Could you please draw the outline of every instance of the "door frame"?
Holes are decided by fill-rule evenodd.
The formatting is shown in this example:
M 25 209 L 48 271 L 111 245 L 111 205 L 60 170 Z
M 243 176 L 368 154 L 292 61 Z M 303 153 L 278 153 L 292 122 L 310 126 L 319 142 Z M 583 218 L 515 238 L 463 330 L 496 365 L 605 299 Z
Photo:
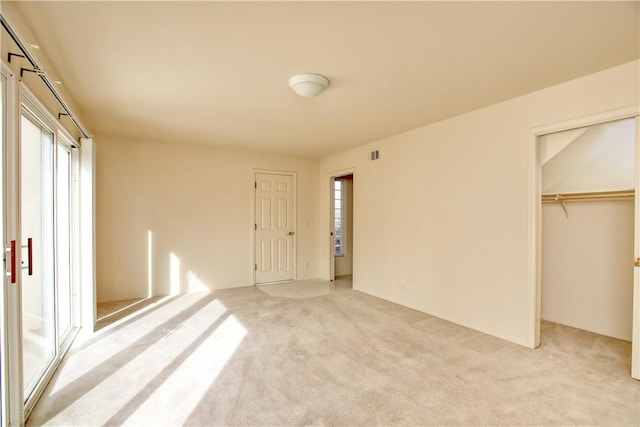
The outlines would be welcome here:
M 297 281 L 297 173 L 290 171 L 271 170 L 259 169 L 253 169 L 251 180 L 253 184 L 251 188 L 252 205 L 251 222 L 250 226 L 252 231 L 251 234 L 252 241 L 251 246 L 253 248 L 252 255 L 252 263 L 250 267 L 251 271 L 252 282 L 254 286 L 260 285 L 256 281 L 256 271 L 255 267 L 257 263 L 256 254 L 256 232 L 255 225 L 257 221 L 256 215 L 257 211 L 256 201 L 256 190 L 257 174 L 267 174 L 288 176 L 292 176 L 293 206 L 293 229 L 294 233 L 292 241 L 292 249 L 293 281 Z
M 79 155 L 77 146 L 72 137 L 65 131 L 58 129 L 56 134 L 55 157 L 55 165 L 54 174 L 57 178 L 59 163 L 57 147 L 62 146 L 69 154 L 69 199 L 70 229 L 69 240 L 70 248 L 69 259 L 70 265 L 71 295 L 70 299 L 71 309 L 71 322 L 69 327 L 62 336 L 57 338 L 61 356 L 65 354 L 81 327 L 80 310 L 81 303 L 80 298 L 81 290 L 79 276 L 79 265 L 80 253 L 79 234 L 77 230 L 80 221 L 79 208 L 79 175 L 78 171 L 79 161 Z M 55 253 L 58 254 L 58 187 L 56 180 L 54 211 L 54 231 L 56 235 Z M 59 275 L 59 260 L 56 255 L 55 259 L 56 269 L 55 273 L 56 293 L 58 293 Z M 56 305 L 58 300 L 56 294 Z
M 640 168 L 640 130 L 638 126 L 640 122 L 640 104 L 628 107 L 538 127 L 531 129 L 528 147 L 528 161 L 529 165 L 528 184 L 528 279 L 527 287 L 528 311 L 528 331 L 526 345 L 533 349 L 540 345 L 541 297 L 541 186 L 542 173 L 539 158 L 539 137 L 549 134 L 623 119 L 636 118 L 636 150 L 635 227 L 634 234 L 635 250 L 635 257 L 640 257 L 640 224 L 638 220 L 640 213 L 640 190 L 639 186 Z M 631 376 L 640 380 L 640 273 L 636 267 L 634 271 L 632 353 L 632 369 Z
M 11 284 L 6 278 L 5 268 L 3 283 L 2 313 L 3 318 L 0 324 L 4 327 L 2 347 L 3 368 L 2 377 L 2 398 L 3 422 L 7 425 L 21 425 L 24 421 L 24 402 L 22 388 L 21 335 L 21 323 L 20 300 L 21 274 L 16 274 L 16 283 Z M 6 106 L 7 124 L 5 146 L 3 143 L 3 167 L 2 186 L 4 202 L 4 235 L 3 250 L 7 249 L 11 241 L 20 242 L 18 223 L 19 180 L 18 173 L 18 124 L 20 108 L 20 100 L 18 94 L 17 77 L 5 62 L 1 61 L 2 72 L 7 78 Z M 16 265 L 20 266 L 22 253 L 18 250 L 16 254 Z
M 353 235 L 351 244 L 352 256 L 352 288 L 355 289 L 356 271 L 355 265 L 356 265 L 355 255 L 356 229 L 356 186 L 356 167 L 329 172 L 327 181 L 329 200 L 329 245 L 328 249 L 329 269 L 328 273 L 329 281 L 335 281 L 335 251 L 334 234 L 335 230 L 334 217 L 334 183 L 335 179 L 344 176 L 349 175 L 353 175 L 352 200 L 352 207 L 353 229 L 352 231 Z

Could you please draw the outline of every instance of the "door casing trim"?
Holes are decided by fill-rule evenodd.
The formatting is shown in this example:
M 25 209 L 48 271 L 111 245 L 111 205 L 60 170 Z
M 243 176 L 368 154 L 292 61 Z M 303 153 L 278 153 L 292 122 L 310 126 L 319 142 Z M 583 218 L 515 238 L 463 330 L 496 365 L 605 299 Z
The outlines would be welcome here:
M 352 212 L 353 224 L 351 248 L 352 252 L 352 280 L 352 288 L 356 290 L 356 260 L 354 255 L 356 254 L 356 231 L 357 227 L 356 222 L 356 168 L 352 167 L 335 171 L 329 173 L 327 181 L 329 198 L 328 200 L 329 222 L 328 269 L 328 278 L 332 282 L 335 278 L 334 240 L 332 234 L 334 231 L 333 219 L 334 215 L 334 204 L 333 183 L 335 179 L 344 176 L 349 175 L 353 176 Z

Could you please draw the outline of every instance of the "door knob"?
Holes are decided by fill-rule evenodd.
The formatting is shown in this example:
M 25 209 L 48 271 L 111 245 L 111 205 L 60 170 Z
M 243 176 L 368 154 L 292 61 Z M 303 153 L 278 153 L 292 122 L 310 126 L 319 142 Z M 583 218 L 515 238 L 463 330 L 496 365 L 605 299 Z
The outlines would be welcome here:
M 640 258 L 637 258 L 635 261 L 635 267 L 640 267 Z
M 289 237 L 290 236 L 292 236 L 296 233 L 292 231 L 288 232 Z

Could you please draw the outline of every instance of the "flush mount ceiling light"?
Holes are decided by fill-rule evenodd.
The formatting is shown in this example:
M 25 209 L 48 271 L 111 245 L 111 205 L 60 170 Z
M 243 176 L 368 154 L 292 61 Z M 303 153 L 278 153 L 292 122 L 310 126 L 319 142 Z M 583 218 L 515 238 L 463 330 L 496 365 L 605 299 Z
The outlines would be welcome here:
M 289 80 L 290 87 L 299 95 L 308 98 L 314 97 L 320 94 L 328 87 L 330 83 L 328 79 L 320 74 L 307 73 L 305 74 L 300 74 L 292 76 Z

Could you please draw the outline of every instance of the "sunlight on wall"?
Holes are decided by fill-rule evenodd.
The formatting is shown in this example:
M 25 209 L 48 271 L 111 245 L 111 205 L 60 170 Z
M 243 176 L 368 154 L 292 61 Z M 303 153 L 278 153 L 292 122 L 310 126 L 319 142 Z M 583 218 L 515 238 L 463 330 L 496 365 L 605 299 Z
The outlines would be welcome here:
M 204 283 L 200 279 L 196 274 L 188 270 L 187 277 L 188 292 L 206 292 L 210 291 L 209 287 Z
M 153 247 L 152 243 L 153 239 L 153 235 L 151 230 L 148 230 L 147 242 L 148 252 L 148 257 L 147 261 L 148 265 L 147 271 L 148 279 L 148 293 L 147 297 L 153 297 L 153 272 L 152 274 L 153 266 Z
M 180 276 L 180 260 L 172 251 L 170 254 L 170 294 L 173 295 L 179 294 L 181 290 Z

